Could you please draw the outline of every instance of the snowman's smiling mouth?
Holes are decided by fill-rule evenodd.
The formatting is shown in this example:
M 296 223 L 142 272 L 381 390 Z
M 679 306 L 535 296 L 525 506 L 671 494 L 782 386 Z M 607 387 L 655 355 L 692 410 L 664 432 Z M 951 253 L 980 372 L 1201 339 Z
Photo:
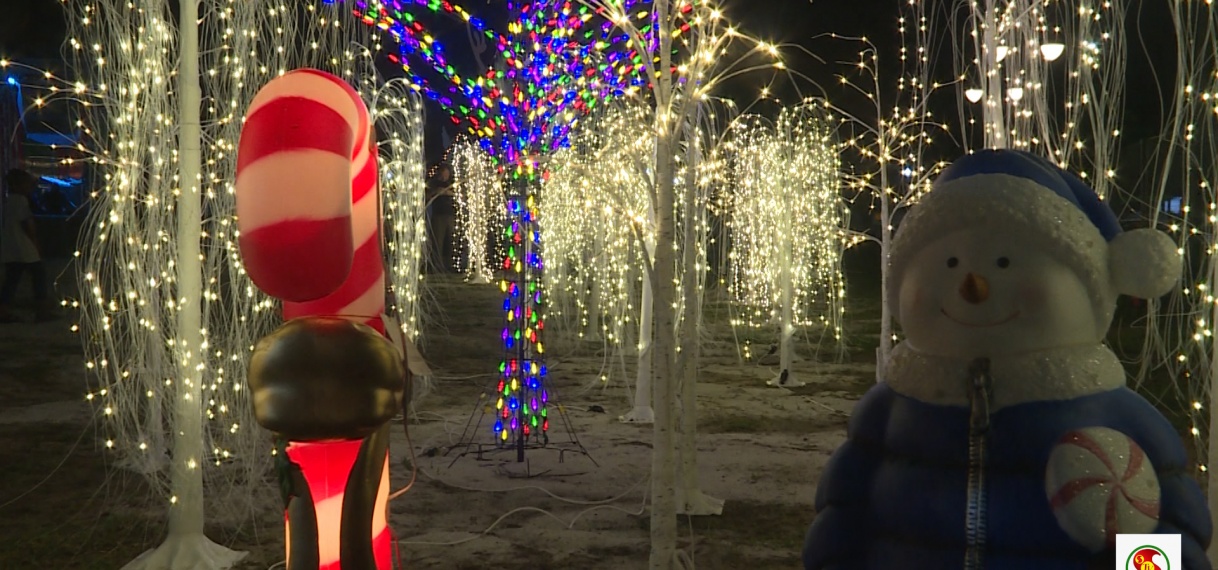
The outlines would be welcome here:
M 946 310 L 941 308 L 941 313 L 946 317 L 956 323 L 967 327 L 982 328 L 998 326 L 1010 322 L 1019 316 L 1022 313 L 1018 310 L 1005 318 L 995 322 L 989 323 L 969 323 L 956 318 L 949 314 Z

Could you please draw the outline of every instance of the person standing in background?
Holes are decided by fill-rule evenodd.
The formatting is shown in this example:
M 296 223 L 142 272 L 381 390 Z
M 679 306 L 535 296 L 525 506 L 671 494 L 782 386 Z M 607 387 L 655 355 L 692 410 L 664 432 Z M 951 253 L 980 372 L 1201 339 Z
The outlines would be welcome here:
M 6 194 L 3 211 L 3 226 L 0 235 L 0 260 L 4 265 L 4 279 L 0 289 L 0 322 L 16 322 L 20 320 L 13 309 L 12 303 L 16 295 L 22 276 L 29 274 L 38 320 L 46 320 L 53 317 L 48 301 L 48 288 L 31 205 L 31 198 L 37 187 L 37 179 L 27 171 L 14 169 L 7 172 L 5 178 Z

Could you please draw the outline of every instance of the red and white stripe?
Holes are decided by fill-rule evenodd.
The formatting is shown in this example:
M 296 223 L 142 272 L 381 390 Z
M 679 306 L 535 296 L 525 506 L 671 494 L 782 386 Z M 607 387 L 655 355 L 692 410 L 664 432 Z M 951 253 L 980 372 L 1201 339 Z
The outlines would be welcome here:
M 311 69 L 300 69 L 266 83 L 251 103 L 239 142 L 236 187 L 239 245 L 247 273 L 260 290 L 283 301 L 284 320 L 307 316 L 337 316 L 364 323 L 384 334 L 385 285 L 380 250 L 376 145 L 367 108 L 355 90 L 337 76 Z M 313 498 L 318 528 L 319 570 L 338 570 L 341 566 L 339 538 L 344 490 L 362 440 L 317 443 L 291 442 L 287 454 L 300 466 Z M 373 511 L 372 547 L 378 570 L 391 568 L 391 536 L 387 527 L 388 463 L 386 459 Z
M 288 457 L 301 468 L 312 496 L 317 524 L 319 570 L 341 570 L 341 556 L 340 529 L 344 497 L 349 475 L 358 455 L 362 440 L 333 442 L 292 442 L 287 449 Z M 387 525 L 387 503 L 389 491 L 389 462 L 386 458 L 380 479 L 372 519 L 372 548 L 377 570 L 390 570 L 392 566 L 392 536 Z M 289 522 L 287 551 L 291 552 L 290 543 L 291 531 Z
M 338 316 L 362 322 L 384 332 L 380 317 L 385 308 L 384 275 L 380 252 L 376 147 L 368 111 L 358 94 L 342 79 L 319 70 L 299 69 L 276 78 L 262 88 L 249 106 L 239 145 L 236 186 L 239 244 L 246 270 L 258 289 L 283 301 L 284 319 L 306 316 Z

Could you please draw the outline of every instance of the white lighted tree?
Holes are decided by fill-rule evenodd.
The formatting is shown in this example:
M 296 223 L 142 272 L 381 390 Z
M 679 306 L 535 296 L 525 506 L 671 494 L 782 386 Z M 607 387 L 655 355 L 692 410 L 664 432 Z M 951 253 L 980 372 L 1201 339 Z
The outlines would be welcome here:
M 276 497 L 263 483 L 271 461 L 267 437 L 256 426 L 245 388 L 245 364 L 253 343 L 279 322 L 278 310 L 248 282 L 237 251 L 232 182 L 242 116 L 261 83 L 291 68 L 306 66 L 327 67 L 355 81 L 352 63 L 360 59 L 347 46 L 352 39 L 376 45 L 366 33 L 350 36 L 342 24 L 345 12 L 329 4 L 284 6 L 274 1 L 168 0 L 70 2 L 69 46 L 80 78 L 64 82 L 83 105 L 82 127 L 100 186 L 91 196 L 90 218 L 79 254 L 84 298 L 77 301 L 88 367 L 96 384 L 88 395 L 105 418 L 106 443 L 123 462 L 141 469 L 169 511 L 166 541 L 129 564 L 129 568 L 225 568 L 243 556 L 210 541 L 203 533 L 205 505 L 215 518 L 255 517 Z
M 1201 3 L 1171 3 L 1170 10 L 1175 54 L 1175 73 L 1160 134 L 1127 155 L 1133 163 L 1127 171 L 1138 176 L 1127 183 L 1140 198 L 1130 204 L 1153 225 L 1170 233 L 1184 258 L 1184 276 L 1180 287 L 1164 298 L 1158 312 L 1152 300 L 1142 358 L 1144 363 L 1140 381 L 1148 380 L 1153 372 L 1172 389 L 1158 404 L 1167 409 L 1183 410 L 1192 424 L 1188 428 L 1196 444 L 1197 476 L 1205 478 L 1210 512 L 1218 512 L 1218 474 L 1213 466 L 1218 453 L 1218 405 L 1213 384 L 1218 377 L 1218 335 L 1214 333 L 1218 315 L 1218 258 L 1218 192 L 1218 111 L 1218 66 L 1213 55 L 1218 47 L 1218 13 L 1212 5 Z M 1218 545 L 1211 543 L 1208 554 L 1212 562 L 1218 562 Z
M 684 124 L 697 114 L 701 104 L 724 79 L 756 68 L 769 69 L 783 66 L 774 58 L 752 67 L 747 57 L 734 57 L 729 50 L 740 42 L 748 46 L 746 56 L 757 54 L 777 56 L 778 47 L 745 38 L 726 23 L 717 4 L 703 0 L 654 0 L 646 18 L 631 18 L 625 9 L 627 3 L 611 0 L 579 0 L 596 9 L 627 37 L 627 46 L 643 56 L 639 60 L 650 80 L 641 96 L 652 105 L 655 152 L 652 183 L 648 190 L 648 201 L 655 218 L 656 237 L 654 255 L 648 254 L 646 266 L 653 293 L 654 336 L 653 387 L 655 417 L 653 437 L 651 537 L 652 547 L 649 565 L 652 569 L 672 568 L 680 563 L 676 547 L 676 433 L 677 427 L 676 402 L 678 379 L 684 376 L 678 367 L 693 364 L 687 357 L 678 361 L 676 353 L 677 298 L 676 249 L 676 158 Z M 696 489 L 685 489 L 682 495 L 687 502 L 702 496 Z M 691 408 L 696 405 L 692 398 L 684 398 L 681 405 Z
M 640 320 L 638 315 L 642 262 L 636 243 L 636 232 L 645 231 L 647 175 L 645 169 L 651 156 L 651 139 L 633 126 L 646 121 L 646 109 L 636 102 L 620 101 L 607 106 L 596 116 L 586 119 L 572 135 L 570 145 L 556 153 L 548 162 L 552 176 L 545 184 L 541 207 L 547 221 L 542 230 L 549 258 L 546 277 L 551 297 L 551 319 L 557 318 L 558 332 L 585 339 L 601 340 L 613 350 L 619 349 L 625 339 L 633 337 L 628 326 Z
M 465 245 L 466 259 L 463 267 L 467 280 L 474 283 L 490 283 L 493 274 L 487 258 L 494 252 L 487 251 L 491 236 L 497 233 L 503 222 L 502 210 L 505 197 L 502 187 L 502 178 L 487 153 L 476 144 L 463 138 L 449 152 L 456 197 L 458 231 Z
M 979 108 L 983 146 L 990 148 L 1016 148 L 1042 154 L 1085 178 L 1102 197 L 1107 197 L 1114 180 L 1121 132 L 1126 84 L 1126 58 L 1125 4 L 1120 2 L 1068 2 L 1060 0 L 985 0 L 980 2 L 959 0 L 950 13 L 965 20 L 963 25 L 953 20 L 938 25 L 962 35 L 955 45 L 962 47 L 954 60 L 955 73 L 960 79 L 958 93 L 963 142 L 968 150 L 977 143 L 968 131 L 978 120 L 973 111 Z
M 422 274 L 422 244 L 426 233 L 424 163 L 424 127 L 422 98 L 403 80 L 382 81 L 375 69 L 372 54 L 364 54 L 360 91 L 368 103 L 370 115 L 380 134 L 378 141 L 380 179 L 385 243 L 384 247 L 387 287 L 390 301 L 386 306 L 403 334 L 413 342 L 418 339 L 424 315 L 419 303 Z M 416 384 L 416 391 L 423 386 Z
M 744 117 L 735 126 L 732 142 L 734 194 L 731 207 L 733 291 L 747 309 L 744 320 L 756 326 L 777 326 L 779 334 L 780 375 L 768 383 L 778 386 L 799 386 L 804 384 L 791 370 L 796 330 L 818 325 L 840 346 L 845 288 L 840 268 L 842 251 L 848 242 L 845 232 L 847 218 L 834 127 L 821 104 L 816 103 L 784 109 L 774 124 L 756 117 Z

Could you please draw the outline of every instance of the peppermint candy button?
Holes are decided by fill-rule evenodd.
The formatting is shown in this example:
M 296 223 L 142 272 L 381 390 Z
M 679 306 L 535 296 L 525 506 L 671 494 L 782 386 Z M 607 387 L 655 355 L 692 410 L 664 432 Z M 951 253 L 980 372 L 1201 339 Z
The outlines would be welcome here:
M 1046 468 L 1046 492 L 1056 519 L 1063 530 L 1078 543 L 1095 552 L 1114 544 L 1116 534 L 1143 534 L 1152 532 L 1157 526 L 1160 507 L 1160 486 L 1153 466 L 1141 447 L 1124 433 L 1105 427 L 1089 427 L 1067 433 L 1051 451 Z

